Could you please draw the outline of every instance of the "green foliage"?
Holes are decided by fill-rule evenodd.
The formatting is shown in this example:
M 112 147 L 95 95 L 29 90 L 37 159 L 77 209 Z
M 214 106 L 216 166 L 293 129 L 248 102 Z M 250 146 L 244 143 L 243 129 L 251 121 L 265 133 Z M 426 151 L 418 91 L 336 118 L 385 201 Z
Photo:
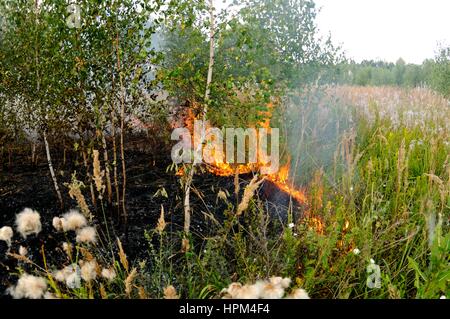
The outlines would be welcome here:
M 330 41 L 323 42 L 317 40 L 317 32 L 315 24 L 316 10 L 313 1 L 247 1 L 239 3 L 238 14 L 230 18 L 223 11 L 217 14 L 215 57 L 208 118 L 217 126 L 225 125 L 242 126 L 255 125 L 262 120 L 261 114 L 266 111 L 268 102 L 277 103 L 284 90 L 289 87 L 314 80 L 317 76 L 320 68 L 334 61 L 336 51 L 332 46 Z M 158 80 L 163 83 L 163 87 L 180 100 L 185 101 L 195 110 L 201 109 L 205 102 L 204 95 L 209 57 L 209 40 L 206 35 L 209 22 L 207 7 L 203 1 L 197 2 L 185 1 L 190 4 L 190 11 L 177 11 L 167 17 L 165 29 L 165 58 L 160 69 Z
M 445 48 L 441 48 L 436 58 L 432 73 L 431 83 L 434 88 L 445 96 L 450 98 L 450 47 Z
M 161 2 L 124 0 L 118 1 L 84 1 L 79 4 L 81 11 L 81 28 L 71 27 L 66 23 L 69 16 L 66 1 L 44 0 L 36 8 L 35 1 L 11 1 L 3 0 L 0 4 L 0 14 L 5 25 L 1 32 L 2 39 L 0 68 L 1 80 L 0 91 L 4 98 L 14 101 L 18 100 L 19 107 L 16 111 L 22 120 L 22 125 L 38 130 L 85 133 L 98 129 L 109 120 L 115 121 L 114 117 L 106 116 L 111 112 L 118 115 L 119 74 L 125 79 L 125 95 L 135 98 L 130 106 L 142 102 L 138 93 L 145 88 L 146 77 L 151 70 L 150 63 L 158 56 L 151 48 L 152 35 L 156 27 L 156 23 L 148 24 L 151 14 L 158 10 Z M 137 4 L 141 7 L 141 11 L 137 11 Z

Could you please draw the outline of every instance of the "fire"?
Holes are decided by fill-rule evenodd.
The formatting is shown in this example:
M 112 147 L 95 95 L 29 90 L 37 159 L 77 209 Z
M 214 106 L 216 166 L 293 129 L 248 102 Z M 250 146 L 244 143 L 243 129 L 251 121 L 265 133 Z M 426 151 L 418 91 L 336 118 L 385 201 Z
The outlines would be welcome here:
M 304 221 L 307 225 L 308 229 L 313 230 L 318 234 L 323 235 L 325 230 L 325 226 L 324 222 L 321 217 L 316 215 L 312 213 L 310 209 L 308 209 L 305 213 Z
M 289 163 L 280 168 L 278 172 L 274 174 L 270 174 L 266 176 L 266 180 L 270 181 L 274 184 L 281 190 L 286 193 L 290 195 L 292 198 L 301 203 L 307 203 L 307 199 L 306 195 L 304 191 L 296 188 L 289 185 L 288 179 L 289 175 Z M 236 169 L 238 174 L 247 174 L 258 169 L 263 166 L 259 163 L 252 165 L 239 165 L 235 168 L 229 164 L 225 163 L 217 162 L 215 164 L 208 166 L 208 171 L 218 176 L 231 176 L 236 174 Z
M 324 224 L 321 218 L 317 217 L 318 216 L 313 216 L 308 219 L 308 223 L 310 228 L 314 230 L 319 234 L 323 235 L 324 233 Z
M 216 161 L 214 164 L 208 166 L 208 171 L 218 176 L 231 176 L 237 173 L 240 174 L 245 174 L 249 173 L 253 171 L 251 165 L 245 165 L 241 164 L 236 167 L 235 168 L 230 165 L 226 163 Z
M 307 200 L 305 192 L 303 190 L 297 189 L 289 184 L 288 180 L 289 176 L 290 163 L 289 161 L 287 165 L 282 166 L 276 174 L 267 175 L 267 179 L 272 182 L 280 189 L 289 195 L 296 200 L 301 203 L 307 203 Z
M 258 155 L 258 163 L 248 164 L 231 165 L 228 163 L 223 162 L 222 158 L 214 154 L 215 163 L 207 165 L 207 170 L 213 174 L 220 176 L 232 176 L 236 174 L 246 174 L 257 171 L 268 163 L 261 163 Z M 288 163 L 280 168 L 277 173 L 267 175 L 266 179 L 270 181 L 278 187 L 279 189 L 288 194 L 297 201 L 301 203 L 307 203 L 306 195 L 304 191 L 289 184 L 290 159 Z M 274 106 L 272 102 L 267 105 L 267 111 L 260 113 L 265 118 L 258 125 L 264 128 L 270 128 L 270 123 Z M 187 117 L 185 120 L 186 127 L 191 131 L 193 130 L 193 123 L 196 118 L 193 112 L 189 108 Z M 181 167 L 176 174 L 178 176 L 184 176 L 184 169 Z

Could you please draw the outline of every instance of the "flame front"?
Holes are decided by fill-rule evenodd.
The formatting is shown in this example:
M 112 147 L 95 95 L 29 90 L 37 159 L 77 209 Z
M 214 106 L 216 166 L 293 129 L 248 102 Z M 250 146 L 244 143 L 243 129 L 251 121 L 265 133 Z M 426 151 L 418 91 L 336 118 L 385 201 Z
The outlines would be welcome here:
M 208 171 L 218 176 L 232 176 L 236 174 L 246 174 L 257 171 L 268 164 L 261 161 L 258 153 L 258 162 L 246 164 L 232 165 L 223 161 L 222 154 L 214 154 L 213 155 L 214 160 L 212 164 L 207 164 Z M 280 168 L 277 173 L 267 175 L 266 179 L 274 184 L 282 191 L 290 195 L 292 198 L 301 203 L 307 203 L 306 195 L 304 191 L 296 188 L 292 185 L 289 182 L 290 160 L 288 163 Z M 265 119 L 258 124 L 264 128 L 270 128 L 270 122 L 272 117 L 273 103 L 269 103 L 267 106 L 267 111 L 260 113 Z M 192 133 L 194 120 L 196 119 L 194 113 L 189 109 L 187 117 L 184 122 L 187 127 Z M 184 175 L 184 170 L 182 166 L 175 175 L 179 176 Z

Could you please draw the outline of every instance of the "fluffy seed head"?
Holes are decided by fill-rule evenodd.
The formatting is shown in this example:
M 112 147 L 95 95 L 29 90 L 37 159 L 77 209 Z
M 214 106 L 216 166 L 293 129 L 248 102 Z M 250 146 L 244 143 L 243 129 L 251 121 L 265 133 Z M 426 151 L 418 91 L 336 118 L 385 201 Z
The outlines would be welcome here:
M 59 299 L 53 294 L 54 293 L 46 292 L 43 297 L 45 299 Z
M 226 293 L 227 294 L 226 298 L 233 298 L 233 296 L 236 296 L 238 292 L 242 287 L 242 284 L 240 283 L 233 282 L 226 288 L 222 290 L 222 293 Z
M 87 243 L 87 244 L 91 243 L 95 243 L 97 239 L 96 236 L 96 231 L 94 227 L 84 227 L 84 228 L 77 230 L 76 235 L 77 233 L 76 240 L 79 243 Z
M 267 280 L 258 280 L 253 284 L 249 284 L 243 285 L 239 283 L 231 283 L 227 288 L 222 290 L 223 298 L 228 299 L 260 299 L 258 298 L 267 299 L 281 299 L 285 294 L 285 289 L 288 288 L 291 283 L 291 278 L 272 277 Z
M 12 228 L 8 226 L 3 226 L 5 227 L 0 228 L 0 240 L 5 241 L 9 247 L 11 244 L 11 240 L 13 236 L 13 232 Z
M 112 268 L 104 268 L 101 273 L 101 276 L 107 280 L 111 282 L 112 281 L 116 278 L 116 273 L 114 269 L 114 268 L 110 267 Z
M 97 270 L 96 272 L 97 267 L 97 263 L 94 259 L 90 261 L 80 261 L 81 267 L 81 277 L 84 281 L 89 282 L 96 279 L 97 275 Z
M 276 285 L 272 283 L 269 282 L 264 285 L 261 290 L 261 298 L 264 299 L 281 299 L 284 295 L 284 288 L 280 285 Z
M 288 288 L 289 287 L 291 283 L 291 279 L 290 278 L 274 277 L 276 276 L 269 278 L 269 282 L 273 284 L 281 287 L 284 289 Z
M 243 284 L 234 282 L 236 283 L 231 283 L 227 288 L 222 291 L 222 293 L 225 293 L 224 299 L 257 299 L 260 297 L 261 289 L 262 285 L 259 283 L 263 283 L 261 282 L 257 282 L 256 284 L 252 285 L 248 284 L 244 285 Z
M 63 222 L 61 218 L 59 217 L 54 217 L 52 221 L 52 224 L 53 226 L 58 232 L 63 231 Z
M 81 278 L 79 268 L 78 270 L 74 272 L 67 276 L 65 281 L 68 288 L 75 289 L 80 288 L 81 284 Z
M 41 231 L 42 227 L 39 213 L 29 208 L 25 208 L 22 212 L 16 215 L 16 221 L 17 231 L 22 235 L 23 239 L 32 234 L 37 234 Z
M 259 285 L 252 285 L 246 284 L 239 289 L 237 290 L 235 295 L 232 295 L 233 299 L 258 299 L 261 293 Z
M 47 284 L 45 278 L 33 276 L 25 273 L 19 279 L 15 287 L 12 287 L 8 289 L 9 294 L 15 299 L 20 299 L 24 298 L 33 299 L 39 299 L 43 297 L 47 289 Z
M 63 215 L 63 217 L 61 218 L 63 230 L 66 231 L 76 230 L 84 227 L 87 225 L 87 221 L 85 217 L 76 210 L 70 210 L 70 211 Z

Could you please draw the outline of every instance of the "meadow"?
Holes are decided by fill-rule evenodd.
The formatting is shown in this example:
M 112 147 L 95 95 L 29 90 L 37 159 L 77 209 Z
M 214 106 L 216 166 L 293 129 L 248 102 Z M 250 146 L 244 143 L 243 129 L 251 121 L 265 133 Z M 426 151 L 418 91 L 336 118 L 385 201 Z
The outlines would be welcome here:
M 330 36 L 322 36 L 317 25 L 318 10 L 314 0 L 255 0 L 229 1 L 219 6 L 215 0 L 85 0 L 75 4 L 59 0 L 0 0 L 0 297 L 41 299 L 198 298 L 326 299 L 449 298 L 450 214 L 450 48 L 443 45 L 421 65 L 380 61 L 352 62 Z M 189 161 L 212 146 L 205 131 L 212 126 L 226 133 L 226 128 L 261 129 L 271 132 L 265 143 L 281 164 L 277 172 L 265 172 L 268 162 L 258 147 L 256 163 L 221 162 L 213 151 L 212 161 Z M 178 127 L 192 135 L 196 120 L 203 121 L 198 140 L 182 149 L 187 160 L 178 164 L 172 155 Z M 244 138 L 231 140 L 247 153 L 252 144 Z
M 153 225 L 135 226 L 136 238 L 146 241 L 143 254 L 129 261 L 120 240 L 107 233 L 108 227 L 99 227 L 105 220 L 97 216 L 92 223 L 76 210 L 53 220 L 48 214 L 42 215 L 42 224 L 54 224 L 44 229 L 51 234 L 38 235 L 54 237 L 61 241 L 53 244 L 60 257 L 53 266 L 46 261 L 47 249 L 45 244 L 28 254 L 38 242 L 30 236 L 41 231 L 31 218 L 23 239 L 14 236 L 2 265 L 15 265 L 15 270 L 9 269 L 20 278 L 17 284 L 7 289 L 15 297 L 78 298 L 176 298 L 180 297 L 191 298 L 290 298 L 437 298 L 448 296 L 450 239 L 449 230 L 450 183 L 449 102 L 438 94 L 426 88 L 406 89 L 387 87 L 336 87 L 315 88 L 313 95 L 322 108 L 351 112 L 352 124 L 344 129 L 328 158 L 321 160 L 330 164 L 317 166 L 305 188 L 307 202 L 295 205 L 292 200 L 283 208 L 287 218 L 277 220 L 267 205 L 268 199 L 257 190 L 261 185 L 256 176 L 250 181 L 244 174 L 236 184 L 235 176 L 225 185 L 200 190 L 198 196 L 205 199 L 205 207 L 193 206 L 204 214 L 193 214 L 193 219 L 203 219 L 209 231 L 193 231 L 190 237 L 192 248 L 187 248 L 181 229 L 162 203 L 161 209 L 153 213 Z M 97 187 L 102 188 L 102 167 L 94 162 L 93 178 L 99 178 Z M 328 122 L 337 122 L 334 117 L 326 117 L 320 122 L 319 133 Z M 75 198 L 82 212 L 84 194 L 80 192 Z M 314 140 L 313 136 L 305 138 L 317 149 L 323 142 Z M 206 214 L 208 198 L 212 198 L 213 205 Z M 97 231 L 90 227 L 90 223 L 97 224 Z M 166 193 L 167 200 L 177 194 Z M 315 117 L 311 125 L 318 125 Z M 323 92 L 319 99 L 317 91 Z

